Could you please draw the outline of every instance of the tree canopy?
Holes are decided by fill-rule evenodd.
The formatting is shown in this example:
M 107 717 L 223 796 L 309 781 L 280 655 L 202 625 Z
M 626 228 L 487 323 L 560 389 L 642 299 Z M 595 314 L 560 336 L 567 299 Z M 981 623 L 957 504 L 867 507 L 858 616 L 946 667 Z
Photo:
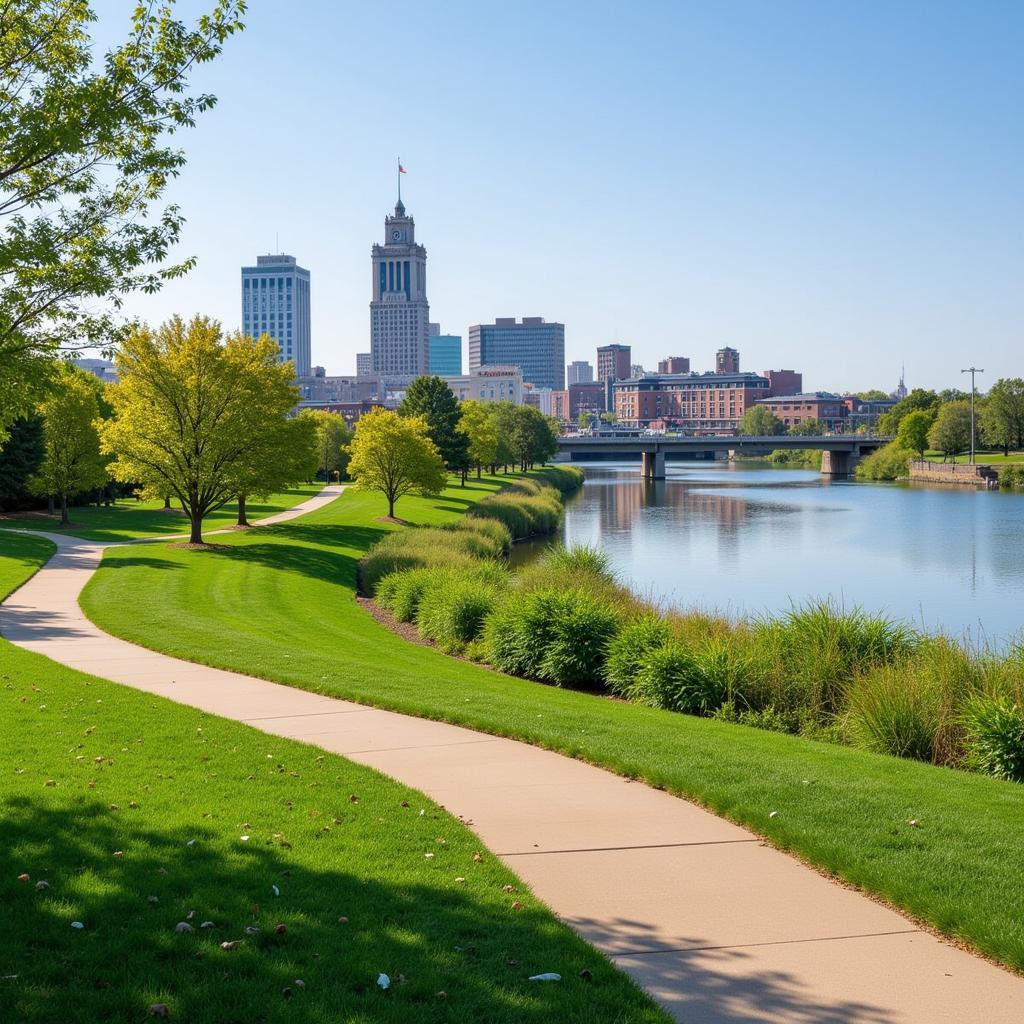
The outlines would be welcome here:
M 299 414 L 299 419 L 311 422 L 314 426 L 314 438 L 313 443 L 316 456 L 316 464 L 312 472 L 320 474 L 329 482 L 332 475 L 338 474 L 339 478 L 346 472 L 349 459 L 348 447 L 354 435 L 342 416 L 325 410 L 313 409 L 302 409 Z
M 39 408 L 43 423 L 44 452 L 41 464 L 29 482 L 30 488 L 36 495 L 60 498 L 62 527 L 69 524 L 68 506 L 72 495 L 101 486 L 109 479 L 105 459 L 101 456 L 99 435 L 96 426 L 100 412 L 98 393 L 100 385 L 96 379 L 67 363 L 60 363 L 57 368 L 52 389 Z
M 794 436 L 820 436 L 825 434 L 826 430 L 824 424 L 818 419 L 813 417 L 809 417 L 790 427 L 788 433 Z
M 933 391 L 915 388 L 902 400 L 878 417 L 877 432 L 883 435 L 896 436 L 902 418 L 910 412 L 921 409 L 930 409 L 938 405 L 940 401 L 939 396 Z
M 786 428 L 782 421 L 767 406 L 755 405 L 746 410 L 739 424 L 739 434 L 747 436 L 766 436 L 782 434 L 786 432 Z
M 459 402 L 443 379 L 438 376 L 424 376 L 416 377 L 410 384 L 398 409 L 399 414 L 406 417 L 421 417 L 426 424 L 429 436 L 437 448 L 445 465 L 450 472 L 464 472 L 469 468 L 468 440 L 466 434 L 459 430 L 460 414 Z
M 357 489 L 382 492 L 388 501 L 388 516 L 394 519 L 395 503 L 409 492 L 435 496 L 444 488 L 446 481 L 445 467 L 438 450 L 430 436 L 426 422 L 422 418 L 400 416 L 395 411 L 377 408 L 362 416 L 357 422 L 353 439 L 349 446 L 350 458 L 348 469 Z
M 903 417 L 898 427 L 897 440 L 900 446 L 916 454 L 918 458 L 922 458 L 928 446 L 928 438 L 930 430 L 936 419 L 938 408 L 934 406 L 924 409 L 913 410 Z
M 985 398 L 981 411 L 981 427 L 986 443 L 1003 449 L 1006 455 L 1013 449 L 1024 449 L 1024 378 L 1004 378 L 996 381 Z
M 94 52 L 91 30 L 96 17 L 85 0 L 8 0 L 0 13 L 0 444 L 12 420 L 31 412 L 53 370 L 52 355 L 61 347 L 109 346 L 125 333 L 117 312 L 125 292 L 152 291 L 191 268 L 193 260 L 166 263 L 168 251 L 178 241 L 183 218 L 176 205 L 152 211 L 186 160 L 181 148 L 168 145 L 168 136 L 187 127 L 216 101 L 211 94 L 188 94 L 188 77 L 196 65 L 215 59 L 227 38 L 242 26 L 243 0 L 214 0 L 213 9 L 191 27 L 171 16 L 172 3 L 136 5 L 127 40 L 101 54 Z
M 941 452 L 944 458 L 953 457 L 971 447 L 971 413 L 969 401 L 957 401 L 943 404 L 939 409 L 936 417 L 928 432 L 928 442 L 931 447 Z
M 42 417 L 35 415 L 14 421 L 9 428 L 8 439 L 0 449 L 0 510 L 9 510 L 19 508 L 26 504 L 30 496 L 29 480 L 41 465 L 45 453 Z
M 498 431 L 496 423 L 488 408 L 489 404 L 476 399 L 469 399 L 462 403 L 459 429 L 466 435 L 468 442 L 468 456 L 471 465 L 475 466 L 478 479 L 484 466 L 496 464 L 498 451 Z
M 223 337 L 218 322 L 199 316 L 187 324 L 176 316 L 155 330 L 140 327 L 125 340 L 115 357 L 120 382 L 107 388 L 116 416 L 101 426 L 102 449 L 115 457 L 110 469 L 118 480 L 142 482 L 152 494 L 177 496 L 191 522 L 191 543 L 202 543 L 202 519 L 246 489 L 255 494 L 284 483 L 276 459 L 288 414 L 297 400 L 299 391 L 290 384 L 294 373 L 292 363 L 278 363 L 279 346 L 265 335 L 259 341 L 238 333 Z

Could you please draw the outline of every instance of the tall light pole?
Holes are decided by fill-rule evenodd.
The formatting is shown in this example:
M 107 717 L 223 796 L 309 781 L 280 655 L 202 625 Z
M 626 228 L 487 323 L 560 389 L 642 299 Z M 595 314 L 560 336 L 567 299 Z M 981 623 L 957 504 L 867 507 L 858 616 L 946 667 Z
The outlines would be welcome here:
M 966 369 L 962 369 L 961 373 L 970 373 L 972 381 L 971 402 L 971 434 L 970 463 L 975 465 L 975 398 L 976 394 L 975 377 L 976 373 L 984 373 L 983 369 L 972 367 Z

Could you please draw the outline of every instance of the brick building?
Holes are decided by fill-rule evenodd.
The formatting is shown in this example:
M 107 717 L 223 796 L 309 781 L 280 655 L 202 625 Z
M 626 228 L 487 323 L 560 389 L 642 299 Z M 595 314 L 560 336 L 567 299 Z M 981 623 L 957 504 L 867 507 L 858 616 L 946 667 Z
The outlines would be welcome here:
M 770 397 L 800 394 L 803 390 L 802 373 L 792 370 L 765 370 L 762 375 L 769 380 Z
M 597 381 L 602 382 L 609 380 L 617 380 L 629 378 L 631 374 L 631 346 L 614 343 L 597 348 Z
M 770 409 L 783 423 L 787 428 L 795 426 L 808 419 L 818 419 L 827 433 L 841 433 L 848 430 L 850 409 L 842 397 L 826 392 L 813 392 L 764 398 L 756 403 Z
M 719 374 L 739 374 L 740 370 L 740 359 L 738 350 L 728 347 L 724 347 L 716 352 L 716 367 L 715 372 Z
M 689 357 L 675 356 L 671 356 L 659 361 L 658 366 L 658 372 L 662 374 L 681 374 L 690 372 L 690 361 Z
M 718 372 L 705 374 L 651 375 L 613 383 L 613 408 L 619 423 L 633 427 L 648 427 L 659 421 L 672 428 L 696 435 L 733 434 L 738 433 L 738 423 L 748 408 L 768 396 L 770 386 L 767 378 L 753 373 L 731 373 Z
M 576 420 L 580 414 L 585 412 L 599 415 L 606 410 L 605 397 L 606 392 L 605 385 L 599 381 L 591 383 L 579 383 L 570 385 L 568 389 L 569 403 L 569 420 Z

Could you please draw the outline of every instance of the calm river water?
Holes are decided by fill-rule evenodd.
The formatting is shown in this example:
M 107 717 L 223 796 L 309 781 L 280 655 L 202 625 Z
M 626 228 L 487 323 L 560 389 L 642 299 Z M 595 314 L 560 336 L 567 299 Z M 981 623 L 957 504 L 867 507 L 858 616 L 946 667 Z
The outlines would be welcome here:
M 668 480 L 644 483 L 637 464 L 586 464 L 586 485 L 568 507 L 560 540 L 599 546 L 610 556 L 614 568 L 638 593 L 680 606 L 698 605 L 731 613 L 778 611 L 811 598 L 830 596 L 848 607 L 858 605 L 956 635 L 1002 647 L 1024 627 L 1024 495 L 954 488 L 826 482 L 817 472 L 772 468 L 757 464 L 668 464 Z M 516 551 L 516 561 L 534 556 L 537 547 Z

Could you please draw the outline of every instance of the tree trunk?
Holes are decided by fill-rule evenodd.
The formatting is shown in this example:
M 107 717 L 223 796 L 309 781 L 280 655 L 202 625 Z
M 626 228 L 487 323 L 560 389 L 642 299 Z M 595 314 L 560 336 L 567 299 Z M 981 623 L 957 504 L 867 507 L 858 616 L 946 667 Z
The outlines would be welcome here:
M 61 497 L 61 521 L 60 525 L 63 527 L 69 526 L 68 506 L 67 495 L 63 494 Z
M 477 470 L 477 479 L 481 481 L 482 475 L 482 466 L 478 463 L 476 468 Z
M 194 513 L 190 516 L 191 524 L 190 544 L 203 544 L 202 535 L 202 518 Z
M 394 513 L 395 501 L 393 496 L 389 495 L 388 494 L 389 508 L 388 514 L 389 518 L 394 518 Z
M 169 495 L 164 497 L 164 509 L 171 510 L 171 500 Z
M 52 517 L 56 514 L 55 500 L 53 495 L 49 495 L 47 499 L 48 505 L 48 515 Z
M 237 525 L 240 527 L 245 527 L 249 526 L 246 515 L 246 496 L 243 492 L 238 495 L 238 508 Z
M 467 474 L 467 470 L 465 467 L 461 469 L 461 486 L 464 487 L 466 486 Z

